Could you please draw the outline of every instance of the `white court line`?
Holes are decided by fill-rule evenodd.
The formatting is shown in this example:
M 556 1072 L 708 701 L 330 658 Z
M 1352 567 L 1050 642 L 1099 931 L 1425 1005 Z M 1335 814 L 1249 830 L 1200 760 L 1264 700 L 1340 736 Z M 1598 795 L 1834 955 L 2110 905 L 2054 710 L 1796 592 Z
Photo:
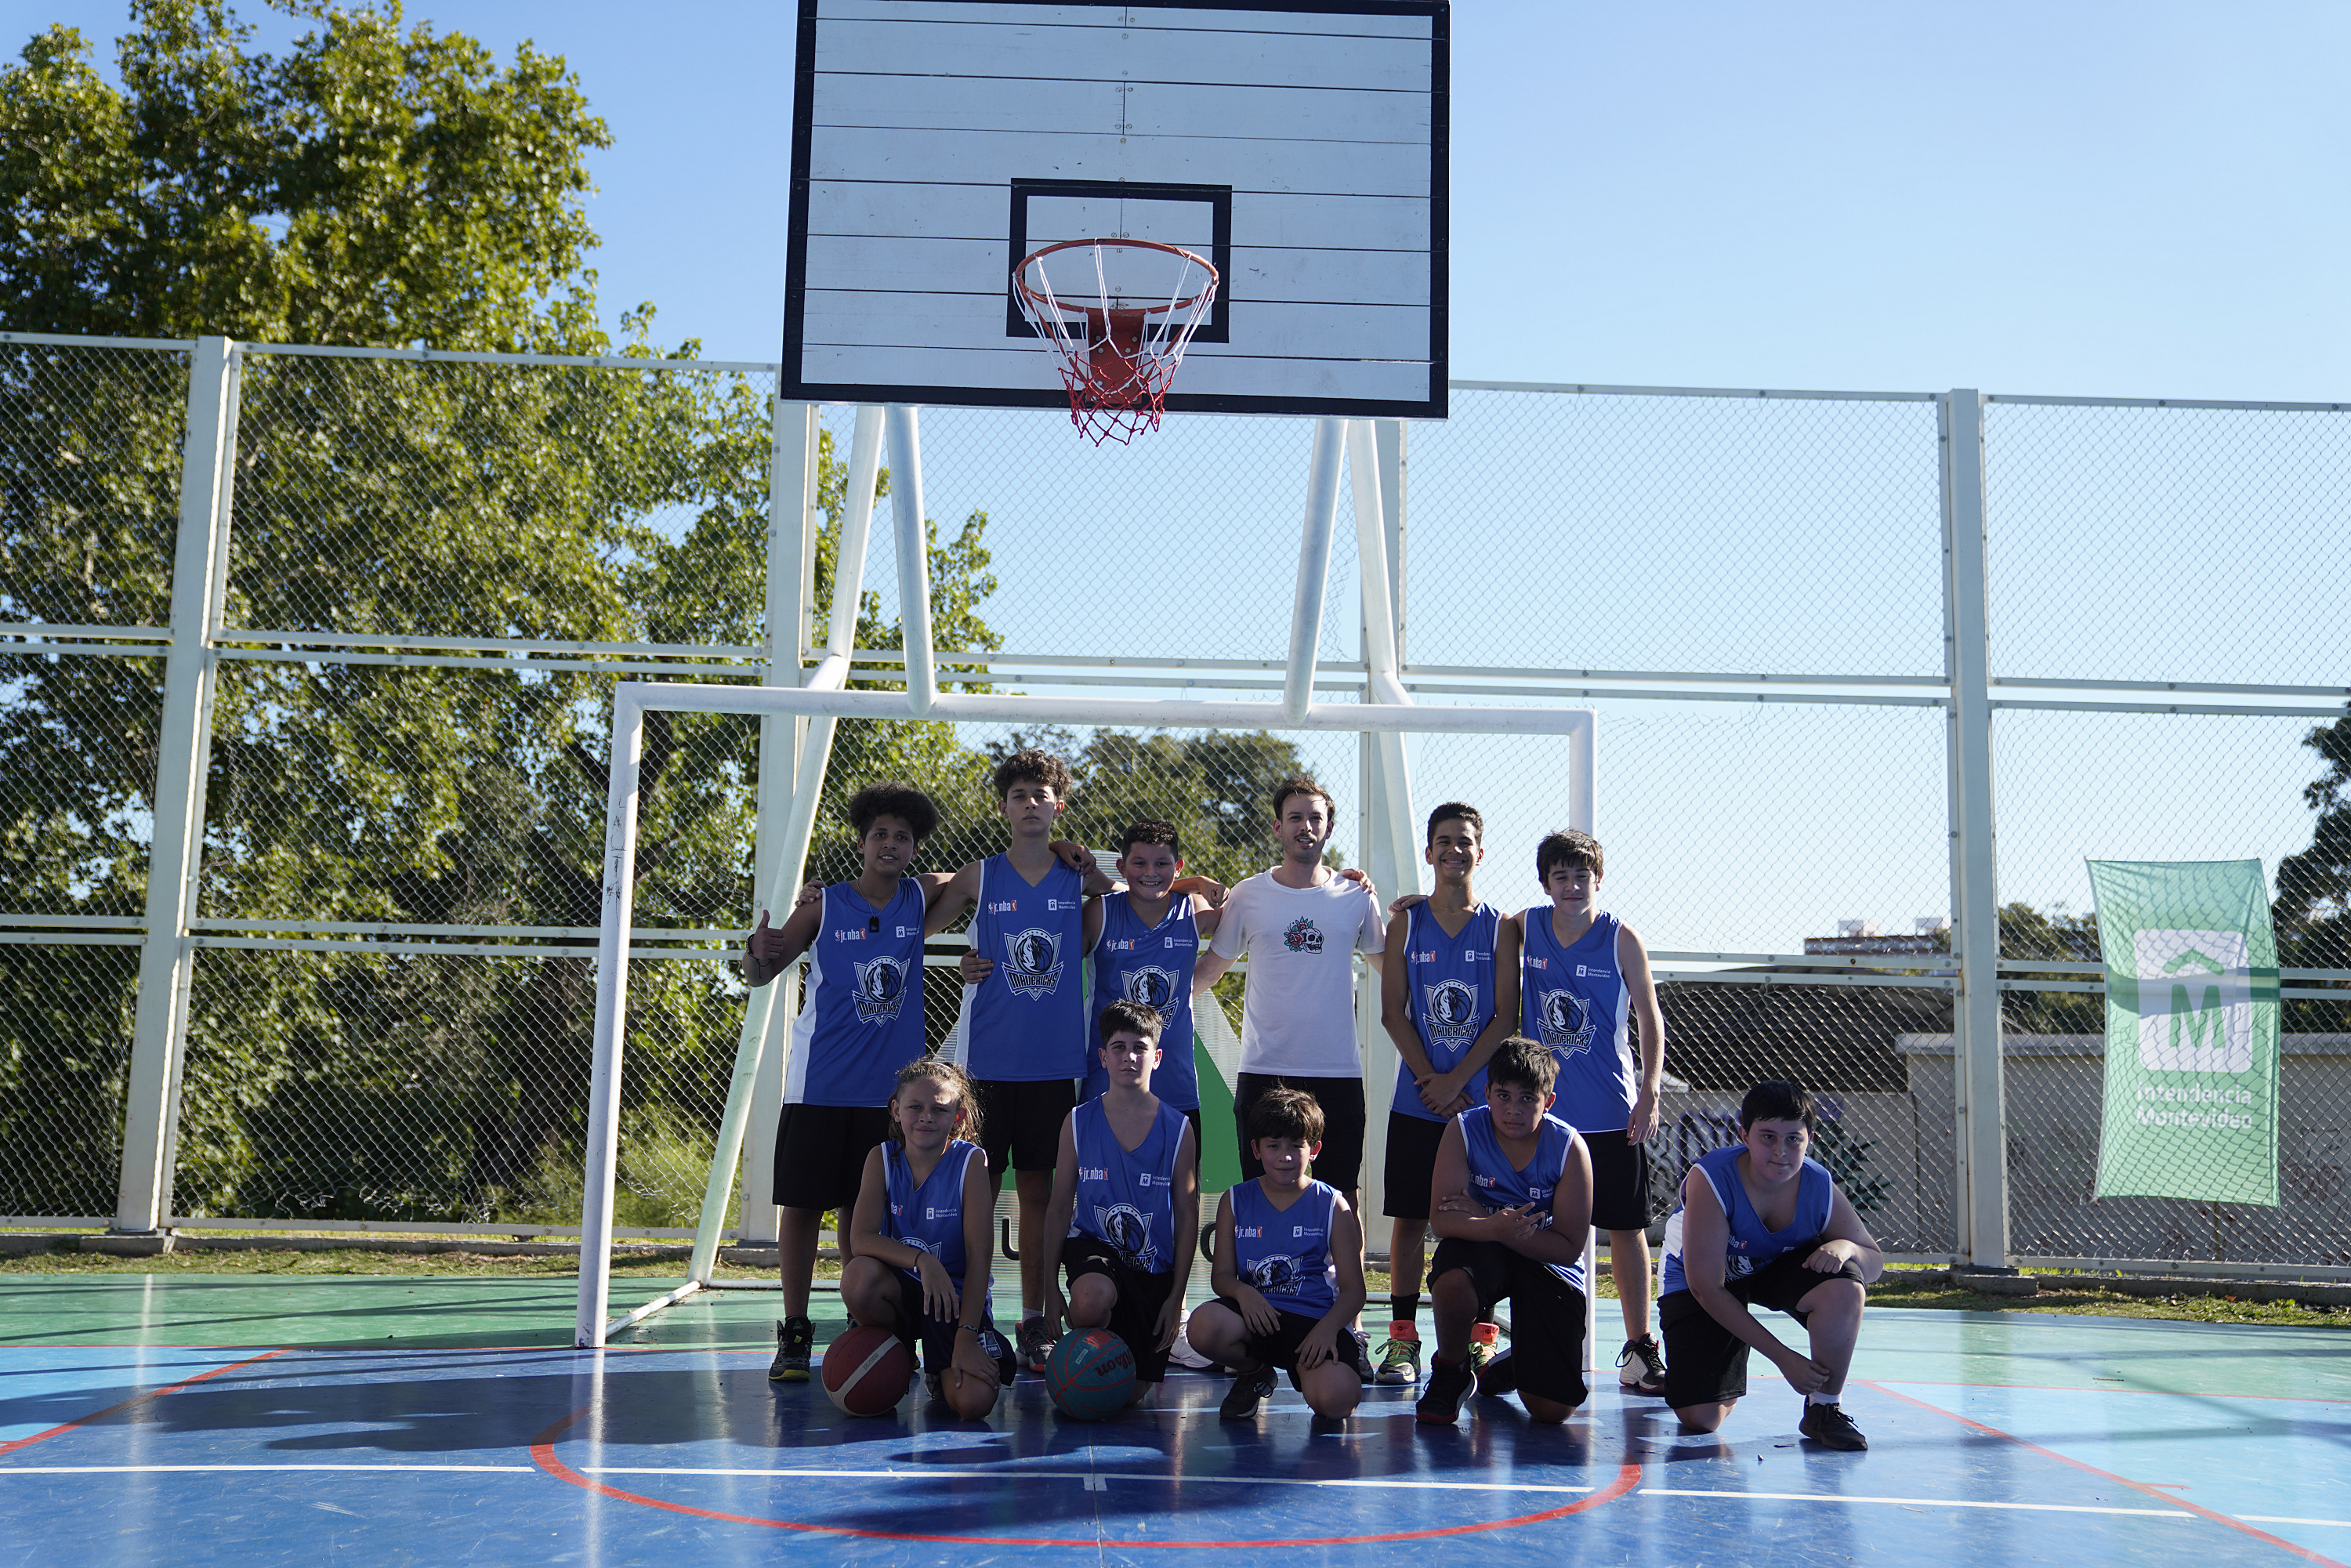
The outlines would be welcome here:
M 521 1465 L 329 1464 L 281 1463 L 277 1464 L 161 1464 L 129 1466 L 26 1466 L 0 1464 L 0 1475 L 24 1474 L 36 1475 L 262 1472 L 286 1471 L 309 1472 L 536 1473 L 536 1466 Z
M 952 1479 L 1120 1480 L 1185 1485 L 1281 1486 L 1345 1489 L 1350 1488 L 1396 1489 L 1583 1495 L 1596 1490 L 1588 1486 L 1455 1482 L 1378 1478 L 1312 1479 L 1239 1476 L 1182 1475 L 1118 1470 L 1052 1470 L 937 1466 L 880 1469 L 581 1466 L 580 1473 L 601 1476 L 695 1476 L 734 1478 L 914 1479 L 944 1477 Z
M 2183 1511 L 2139 1509 L 2084 1505 L 2064 1505 L 1966 1500 L 1736 1491 L 1641 1488 L 1637 1495 L 1671 1497 L 1816 1502 L 1847 1504 L 1886 1504 L 1909 1506 L 2146 1516 L 2191 1520 L 2199 1516 Z
M 2280 1516 L 2236 1515 L 2231 1517 L 2244 1522 L 2293 1524 L 2322 1526 L 2351 1527 L 2351 1521 Z

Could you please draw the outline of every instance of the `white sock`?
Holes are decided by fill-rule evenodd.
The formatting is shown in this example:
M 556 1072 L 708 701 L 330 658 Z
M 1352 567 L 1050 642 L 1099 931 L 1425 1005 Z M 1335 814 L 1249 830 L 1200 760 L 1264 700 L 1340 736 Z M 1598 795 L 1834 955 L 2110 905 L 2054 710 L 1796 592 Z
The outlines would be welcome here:
M 1840 1396 L 1836 1394 L 1816 1392 L 1806 1395 L 1807 1405 L 1837 1406 L 1840 1402 Z
M 1041 1308 L 1031 1308 L 1024 1307 L 1022 1311 L 1021 1322 L 1024 1323 L 1030 1321 L 1041 1320 L 1043 1315 Z

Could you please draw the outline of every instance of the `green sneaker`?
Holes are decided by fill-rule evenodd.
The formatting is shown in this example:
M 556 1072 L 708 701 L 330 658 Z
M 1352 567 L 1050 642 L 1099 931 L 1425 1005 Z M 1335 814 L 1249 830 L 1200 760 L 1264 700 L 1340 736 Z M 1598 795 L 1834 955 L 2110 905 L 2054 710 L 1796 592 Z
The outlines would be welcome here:
M 778 1349 L 768 1371 L 769 1380 L 789 1383 L 804 1383 L 810 1380 L 813 1334 L 812 1322 L 805 1316 L 793 1316 L 776 1323 Z
M 1422 1376 L 1421 1361 L 1422 1347 L 1414 1324 L 1396 1322 L 1391 1323 L 1390 1336 L 1381 1347 L 1382 1358 L 1374 1373 L 1374 1382 L 1378 1385 L 1400 1386 L 1417 1385 Z
M 1473 1372 L 1480 1372 L 1500 1354 L 1499 1340 L 1499 1331 L 1498 1324 L 1480 1321 L 1473 1325 L 1471 1340 L 1468 1348 L 1468 1364 Z

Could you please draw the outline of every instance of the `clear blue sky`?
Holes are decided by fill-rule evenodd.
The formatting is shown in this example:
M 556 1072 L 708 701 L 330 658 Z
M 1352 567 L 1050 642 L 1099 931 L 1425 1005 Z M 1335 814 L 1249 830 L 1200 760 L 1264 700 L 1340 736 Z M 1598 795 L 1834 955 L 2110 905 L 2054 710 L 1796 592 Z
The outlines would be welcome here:
M 2341 285 L 2351 193 L 2341 70 L 2351 55 L 2351 8 L 2338 5 L 1984 4 L 1955 8 L 1814 4 L 1631 5 L 1469 0 L 1454 10 L 1454 366 L 1463 377 L 1630 383 L 2024 392 L 2332 400 L 2346 396 L 2351 296 Z M 711 356 L 772 360 L 778 341 L 794 7 L 784 1 L 661 7 L 601 0 L 420 0 L 408 17 L 473 33 L 503 55 L 524 37 L 569 59 L 617 142 L 594 161 L 602 297 L 609 312 L 651 298 L 665 337 L 699 336 Z M 6 35 L 64 20 L 110 48 L 125 10 L 105 0 L 5 0 Z M 291 36 L 291 23 L 249 5 L 266 40 Z
M 1455 10 L 1452 358 L 1458 377 L 1580 382 L 2306 400 L 2351 400 L 2351 296 L 2342 285 L 2351 180 L 2340 70 L 2351 53 L 2351 8 L 2340 5 L 1606 5 L 1468 0 Z M 1662 944 L 1781 950 L 1850 915 L 1900 927 L 1944 907 L 1939 721 L 1926 710 L 1818 714 L 1687 704 L 1618 706 L 1604 721 L 1602 800 L 1614 902 Z M 592 162 L 606 317 L 652 299 L 664 342 L 697 336 L 707 357 L 772 361 L 778 350 L 794 5 L 471 2 L 408 15 L 475 34 L 504 56 L 523 37 L 568 58 L 617 143 Z M 2345 683 L 2342 502 L 2328 481 L 2285 497 L 2230 492 L 2241 472 L 2096 444 L 2084 427 L 2101 512 L 2024 528 L 2021 481 L 1993 563 L 2008 673 Z M 1932 486 L 1856 487 L 1849 518 L 1904 516 L 1901 553 L 1864 538 L 1814 560 L 1824 530 L 1801 507 L 1740 538 L 1681 539 L 1659 518 L 1637 540 L 1654 564 L 1607 586 L 1609 608 L 1509 662 L 1854 670 L 1934 665 Z M 2085 904 L 2083 856 L 2276 859 L 2308 843 L 2306 719 L 2158 720 L 2021 715 L 2003 721 L 2001 779 L 2002 896 Z M 2083 552 L 2195 513 L 2244 566 L 2225 595 L 2234 643 L 2131 612 L 2132 569 Z M 999 571 L 1069 549 L 1068 494 L 1029 493 L 950 458 L 956 421 L 929 423 L 935 516 L 991 507 Z M 1708 435 L 1689 449 L 1683 527 L 1704 527 L 1757 465 Z M 1263 614 L 1220 619 L 1218 635 L 1278 657 L 1295 547 L 1274 545 Z M 58 19 L 84 28 L 110 64 L 119 2 L 6 0 L 7 35 Z M 1119 454 L 1055 461 L 1058 484 L 1134 489 L 1137 467 Z M 1458 743 L 1416 743 L 1427 798 L 1466 786 Z M 1499 528 L 1464 503 L 1422 522 L 1458 529 L 1465 560 Z M 1445 432 L 1416 444 L 1416 498 L 1437 504 Z M 1595 507 L 1536 472 L 1516 491 L 1531 507 Z M 1523 589 L 1493 559 L 1497 580 L 1458 588 L 1464 616 Z M 1000 622 L 1025 652 L 1041 647 L 1008 580 Z M 1931 447 L 1931 430 L 1884 448 L 1906 475 Z M 1908 643 L 1880 647 L 1896 576 Z M 1269 477 L 1285 537 L 1298 516 L 1284 478 Z M 265 46 L 291 37 L 295 24 L 255 9 Z M 2143 564 L 2151 580 L 2199 568 L 2187 556 Z M 2293 471 L 2324 478 L 2341 464 L 2314 450 Z M 1302 483 L 1302 453 L 1261 458 Z M 1424 619 L 1415 656 L 1445 659 Z M 1491 896 L 1531 895 L 1520 867 Z M 1510 837 L 1549 826 L 1531 804 Z M 1436 580 L 1416 557 L 1416 605 Z

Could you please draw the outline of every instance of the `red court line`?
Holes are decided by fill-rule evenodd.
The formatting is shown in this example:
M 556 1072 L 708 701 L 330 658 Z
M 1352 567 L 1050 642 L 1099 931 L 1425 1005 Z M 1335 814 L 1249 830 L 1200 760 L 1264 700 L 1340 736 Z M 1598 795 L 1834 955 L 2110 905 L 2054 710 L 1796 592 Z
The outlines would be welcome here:
M 141 1393 L 115 1405 L 41 1432 L 0 1445 L 0 1455 L 5 1455 L 117 1413 L 146 1401 L 284 1354 L 288 1347 L 280 1347 L 196 1375 L 172 1384 Z
M 2241 1532 L 2307 1561 L 2332 1568 L 2347 1568 L 2342 1563 L 2158 1488 L 2124 1478 L 1983 1423 L 1897 1392 L 1872 1380 L 1857 1380 L 1884 1395 L 1944 1416 L 1964 1426 L 2132 1490 Z
M 807 1532 L 885 1540 L 998 1546 L 1011 1545 L 1071 1546 L 1099 1552 L 1106 1542 L 1100 1538 L 1027 1538 L 891 1531 L 811 1523 L 706 1510 L 622 1490 L 582 1475 L 559 1460 L 552 1450 L 555 1440 L 591 1407 L 583 1405 L 546 1427 L 531 1443 L 530 1456 L 545 1473 L 596 1494 L 692 1517 Z M 1418 1531 L 1318 1538 L 1246 1541 L 1121 1541 L 1114 1543 L 1123 1549 L 1236 1549 L 1376 1543 L 1448 1537 L 1543 1522 L 1586 1511 L 1626 1494 L 1643 1479 L 1640 1464 L 1621 1465 L 1614 1481 L 1573 1504 L 1511 1518 Z
M 2070 1393 L 2138 1394 L 2168 1397 L 2256 1400 L 2276 1402 L 2351 1405 L 2351 1393 L 2330 1397 L 2310 1396 L 2267 1396 L 2252 1394 L 2219 1394 L 2142 1385 L 2124 1385 L 2102 1387 L 2018 1384 L 2001 1382 L 1967 1382 L 1903 1377 L 1884 1380 L 1916 1386 L 1970 1388 L 1996 1388 Z

